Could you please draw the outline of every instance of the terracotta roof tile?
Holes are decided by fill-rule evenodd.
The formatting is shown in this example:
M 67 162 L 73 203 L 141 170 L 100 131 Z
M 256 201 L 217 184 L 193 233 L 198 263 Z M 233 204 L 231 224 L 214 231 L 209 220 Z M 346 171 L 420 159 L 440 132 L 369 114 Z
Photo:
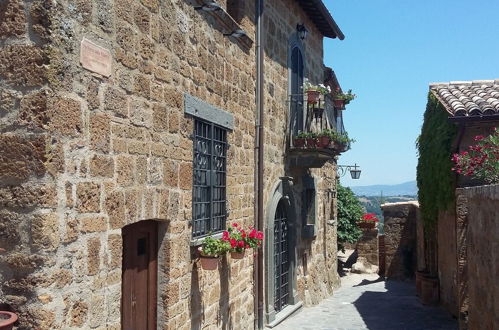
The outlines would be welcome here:
M 430 90 L 439 100 L 447 110 L 451 116 L 456 117 L 499 116 L 499 80 L 477 80 L 475 81 L 455 81 L 447 83 L 430 83 Z

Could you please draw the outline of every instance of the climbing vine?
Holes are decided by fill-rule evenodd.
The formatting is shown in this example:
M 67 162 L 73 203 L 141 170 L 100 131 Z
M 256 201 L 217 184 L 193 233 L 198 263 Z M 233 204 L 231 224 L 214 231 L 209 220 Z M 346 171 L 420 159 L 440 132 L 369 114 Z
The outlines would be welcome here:
M 419 157 L 417 168 L 417 174 L 418 196 L 423 222 L 426 229 L 433 229 L 438 219 L 438 212 L 447 210 L 454 200 L 456 183 L 456 177 L 452 170 L 453 164 L 451 160 L 453 151 L 452 146 L 457 134 L 457 130 L 456 126 L 449 122 L 447 112 L 433 94 L 430 92 L 428 96 L 428 101 L 424 117 L 424 121 L 420 135 L 417 141 L 417 146 Z
M 362 232 L 358 227 L 357 222 L 361 220 L 364 213 L 363 207 L 350 188 L 344 187 L 338 183 L 337 188 L 337 194 L 338 224 L 337 232 L 338 236 L 338 249 L 344 252 L 344 243 L 355 243 L 362 236 Z

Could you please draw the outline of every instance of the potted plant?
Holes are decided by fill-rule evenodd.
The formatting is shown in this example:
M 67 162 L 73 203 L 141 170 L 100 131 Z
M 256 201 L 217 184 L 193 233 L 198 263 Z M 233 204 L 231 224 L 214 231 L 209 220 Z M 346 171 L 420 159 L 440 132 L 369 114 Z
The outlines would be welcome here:
M 335 149 L 340 152 L 344 152 L 348 150 L 351 143 L 355 142 L 355 140 L 349 138 L 347 133 L 346 132 L 340 133 L 336 132 L 332 132 L 331 138 L 332 138 L 334 146 L 334 150 Z
M 14 313 L 6 311 L 0 311 L 0 329 L 5 330 L 11 330 L 13 327 L 18 318 L 18 316 Z
M 357 95 L 353 94 L 351 89 L 346 93 L 341 92 L 341 91 L 338 87 L 333 95 L 333 102 L 335 107 L 339 109 L 343 109 L 345 105 L 350 103 L 356 96 Z
M 325 148 L 326 148 L 330 145 L 332 134 L 333 132 L 329 129 L 325 129 L 319 133 L 318 136 L 318 147 Z
M 307 138 L 307 133 L 303 132 L 298 132 L 300 133 L 293 138 L 293 146 L 297 148 L 301 148 L 305 146 L 306 136 Z
M 307 148 L 315 148 L 316 146 L 317 138 L 317 134 L 312 132 L 308 133 L 307 132 L 306 140 Z
M 229 227 L 227 231 L 224 231 L 222 239 L 230 245 L 229 251 L 230 251 L 232 259 L 243 259 L 245 253 L 245 249 L 250 247 L 246 244 L 245 239 L 247 235 L 244 229 L 240 228 L 238 224 L 234 223 L 231 227 Z
M 203 269 L 208 270 L 216 270 L 218 265 L 219 258 L 223 255 L 228 252 L 229 246 L 226 241 L 220 239 L 216 239 L 208 235 L 204 240 L 202 244 L 198 249 L 200 256 L 201 265 Z
M 263 232 L 262 232 L 250 227 L 250 231 L 248 235 L 246 236 L 245 241 L 247 245 L 251 248 L 256 249 L 261 247 L 264 236 Z
M 379 222 L 379 220 L 374 213 L 367 213 L 362 216 L 362 220 L 358 223 L 360 228 L 371 229 L 375 228 L 377 222 Z
M 308 104 L 316 104 L 319 102 L 321 95 L 324 95 L 331 92 L 330 86 L 326 86 L 322 84 L 316 85 L 311 84 L 308 79 L 305 79 L 304 82 L 303 89 L 306 94 L 307 92 L 307 100 Z

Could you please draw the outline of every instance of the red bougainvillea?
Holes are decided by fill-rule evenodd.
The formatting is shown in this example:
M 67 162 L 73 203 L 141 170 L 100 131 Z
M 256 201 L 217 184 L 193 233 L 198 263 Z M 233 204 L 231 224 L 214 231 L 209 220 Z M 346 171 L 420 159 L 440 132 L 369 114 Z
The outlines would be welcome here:
M 452 156 L 452 160 L 455 165 L 452 170 L 459 174 L 466 176 L 470 176 L 474 178 L 483 180 L 488 183 L 492 183 L 499 182 L 499 130 L 494 127 L 492 134 L 486 137 L 482 135 L 475 136 L 474 140 L 477 144 L 468 147 L 468 150 L 457 153 Z

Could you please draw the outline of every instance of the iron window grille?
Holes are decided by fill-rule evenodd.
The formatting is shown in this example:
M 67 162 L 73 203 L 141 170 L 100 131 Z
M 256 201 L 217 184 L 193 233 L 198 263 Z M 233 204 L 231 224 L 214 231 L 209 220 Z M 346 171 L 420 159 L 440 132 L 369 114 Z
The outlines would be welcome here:
M 222 231 L 226 228 L 227 208 L 226 203 L 226 170 L 227 150 L 228 146 L 227 141 L 227 130 L 221 127 L 209 122 L 196 119 L 194 124 L 193 145 L 193 207 L 192 234 L 194 238 L 199 238 L 207 235 L 211 233 L 216 233 Z

